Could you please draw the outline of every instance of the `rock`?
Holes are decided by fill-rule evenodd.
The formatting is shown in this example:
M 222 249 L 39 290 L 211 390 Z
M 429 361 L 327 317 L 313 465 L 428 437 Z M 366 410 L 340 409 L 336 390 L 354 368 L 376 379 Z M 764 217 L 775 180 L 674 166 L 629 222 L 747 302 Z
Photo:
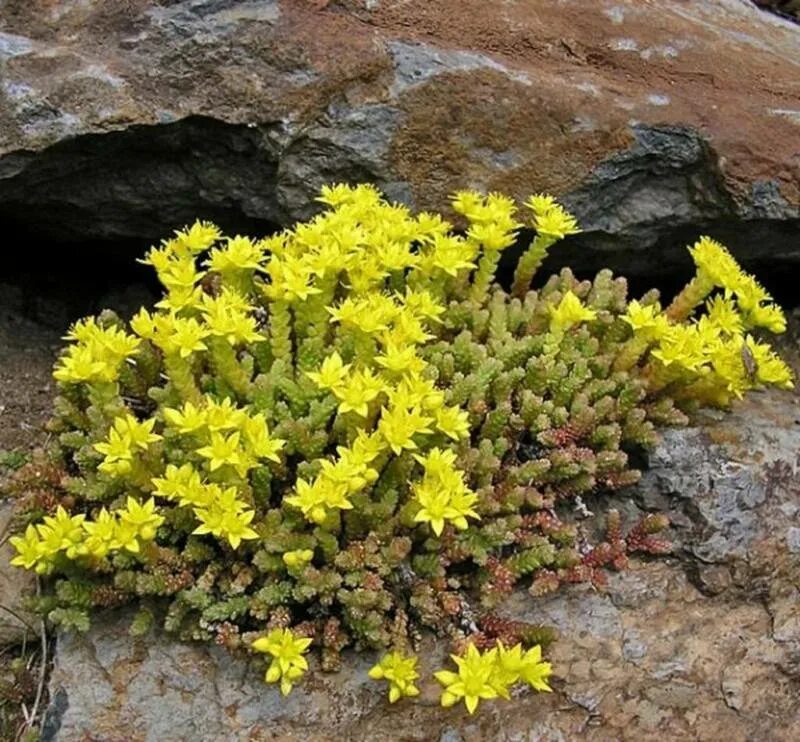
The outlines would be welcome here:
M 131 0 L 119 1 L 5 3 L 0 33 L 0 218 L 53 245 L 129 237 L 140 246 L 201 215 L 235 230 L 261 232 L 311 215 L 318 186 L 334 180 L 376 182 L 389 196 L 420 208 L 447 209 L 448 194 L 460 186 L 502 190 L 520 198 L 544 188 L 562 194 L 587 232 L 562 246 L 558 259 L 588 271 L 606 263 L 629 274 L 660 277 L 686 262 L 683 245 L 702 229 L 728 242 L 740 258 L 772 267 L 799 260 L 798 248 L 785 238 L 800 222 L 800 168 L 795 145 L 800 124 L 800 31 L 796 24 L 766 13 L 744 0 L 619 0 L 609 3 L 531 1 L 504 6 L 449 0 L 399 3 L 352 0 L 301 3 L 288 0 Z
M 38 626 L 38 619 L 25 610 L 22 604 L 25 596 L 32 594 L 35 590 L 35 579 L 30 573 L 8 564 L 15 552 L 12 546 L 7 543 L 0 547 L 0 647 L 20 643 L 26 638 L 35 638 L 36 630 L 31 628 Z M 2 541 L 12 516 L 12 507 L 10 503 L 0 500 L 0 541 Z
M 800 401 L 794 393 L 771 392 L 754 394 L 725 415 L 706 413 L 703 428 L 674 429 L 664 432 L 662 442 L 650 456 L 650 468 L 643 476 L 640 489 L 666 497 L 677 509 L 684 508 L 696 525 L 693 533 L 684 539 L 683 547 L 702 563 L 715 564 L 753 560 L 761 553 L 784 554 L 791 545 L 792 531 L 800 522 L 796 506 L 800 498 L 800 490 L 797 485 L 798 452 L 800 448 Z M 711 569 L 701 564 L 695 568 L 712 593 L 722 591 L 732 578 L 725 570 Z
M 474 718 L 460 708 L 441 709 L 431 671 L 446 662 L 446 643 L 427 638 L 420 652 L 424 680 L 418 701 L 388 705 L 380 686 L 365 677 L 373 656 L 349 655 L 340 674 L 324 675 L 315 668 L 286 700 L 261 681 L 261 667 L 229 656 L 219 647 L 181 644 L 158 632 L 136 641 L 128 636 L 129 612 L 103 614 L 86 636 L 60 635 L 50 687 L 50 703 L 42 735 L 43 742 L 71 742 L 91 738 L 108 742 L 300 739 L 504 740 L 559 740 L 722 739 L 797 739 L 800 735 L 795 686 L 800 674 L 800 623 L 797 619 L 799 564 L 786 548 L 785 532 L 798 519 L 796 478 L 790 476 L 800 442 L 800 426 L 794 424 L 797 398 L 775 392 L 754 396 L 727 416 L 709 415 L 701 428 L 669 431 L 656 449 L 640 487 L 655 487 L 677 507 L 686 506 L 697 528 L 684 536 L 677 557 L 632 562 L 629 570 L 612 575 L 605 593 L 581 584 L 536 600 L 520 591 L 503 604 L 500 612 L 509 617 L 555 625 L 562 636 L 547 652 L 557 673 L 553 694 L 520 693 L 512 706 L 487 702 Z M 692 584 L 693 565 L 729 570 L 729 582 L 712 577 L 725 593 Z

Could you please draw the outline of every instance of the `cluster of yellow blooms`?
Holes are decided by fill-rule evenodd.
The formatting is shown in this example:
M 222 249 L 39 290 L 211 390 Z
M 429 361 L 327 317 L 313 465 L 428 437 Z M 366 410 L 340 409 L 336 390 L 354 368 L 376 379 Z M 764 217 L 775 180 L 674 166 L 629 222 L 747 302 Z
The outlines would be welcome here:
M 125 507 L 112 513 L 102 507 L 94 521 L 87 520 L 85 514 L 70 515 L 59 505 L 54 516 L 45 516 L 42 523 L 28 526 L 23 536 L 15 536 L 9 540 L 18 553 L 10 563 L 45 574 L 52 570 L 54 558 L 62 552 L 68 559 L 91 558 L 100 559 L 115 551 L 126 550 L 132 553 L 138 553 L 142 542 L 153 541 L 157 529 L 165 519 L 156 512 L 154 498 L 141 503 L 129 496 Z
M 652 384 L 657 388 L 679 380 L 686 391 L 676 390 L 676 395 L 686 394 L 707 403 L 725 406 L 732 397 L 741 398 L 743 393 L 764 383 L 792 389 L 792 371 L 766 344 L 758 341 L 748 332 L 761 327 L 777 334 L 786 330 L 785 316 L 779 306 L 773 303 L 770 296 L 752 277 L 744 272 L 723 245 L 704 236 L 690 250 L 697 269 L 696 275 L 664 312 L 658 303 L 644 305 L 634 300 L 629 303 L 624 319 L 632 328 L 634 336 L 620 356 L 617 365 L 624 368 L 635 364 L 648 349 L 656 364 L 651 364 Z M 700 317 L 686 321 L 699 305 L 704 305 L 705 311 Z M 711 295 L 717 288 L 722 292 Z
M 541 660 L 541 648 L 537 645 L 525 651 L 519 643 L 508 649 L 500 641 L 492 649 L 482 652 L 471 643 L 463 656 L 450 655 L 458 671 L 441 670 L 434 674 L 443 688 L 440 700 L 443 707 L 449 707 L 463 700 L 470 714 L 474 713 L 480 701 L 497 698 L 510 699 L 510 687 L 517 683 L 523 683 L 538 691 L 552 691 L 547 681 L 553 672 L 550 664 Z M 376 680 L 386 680 L 389 684 L 389 700 L 392 704 L 403 697 L 413 697 L 420 694 L 415 682 L 419 676 L 417 669 L 417 656 L 406 657 L 402 652 L 395 651 L 387 654 L 369 672 L 370 677 Z
M 252 644 L 253 649 L 270 655 L 272 660 L 266 672 L 265 679 L 267 683 L 280 683 L 280 690 L 283 695 L 288 695 L 294 685 L 302 676 L 308 668 L 308 663 L 303 655 L 313 641 L 309 638 L 298 638 L 288 629 L 273 629 L 269 634 L 256 640 Z
M 116 327 L 106 328 L 99 326 L 94 318 L 88 318 L 75 324 L 66 338 L 74 341 L 61 358 L 54 374 L 57 381 L 71 383 L 88 382 L 92 383 L 113 382 L 118 378 L 121 364 L 136 352 L 141 340 Z
M 499 641 L 492 649 L 482 652 L 470 643 L 463 656 L 450 655 L 458 671 L 440 670 L 434 675 L 443 688 L 440 700 L 442 706 L 449 707 L 462 700 L 470 714 L 475 713 L 480 701 L 498 698 L 509 699 L 511 687 L 519 682 L 539 691 L 551 692 L 547 679 L 553 674 L 550 663 L 542 661 L 541 648 L 537 645 L 525 651 L 519 643 L 508 649 Z M 269 654 L 272 660 L 266 672 L 265 680 L 269 683 L 280 683 L 281 692 L 286 695 L 309 667 L 304 655 L 311 643 L 311 639 L 296 637 L 289 629 L 273 629 L 269 634 L 254 641 L 251 646 L 257 651 Z M 418 657 L 395 650 L 386 654 L 368 672 L 370 679 L 388 682 L 388 699 L 392 704 L 404 697 L 417 697 L 420 692 L 416 684 L 420 674 L 417 669 Z
M 425 456 L 418 455 L 414 457 L 425 469 L 424 477 L 412 486 L 416 499 L 422 507 L 415 516 L 416 522 L 429 522 L 435 534 L 441 535 L 446 520 L 452 521 L 456 529 L 465 530 L 468 526 L 467 517 L 478 518 L 477 513 L 472 509 L 478 499 L 477 495 L 468 489 L 464 482 L 463 473 L 455 468 L 455 455 L 452 451 L 434 448 Z

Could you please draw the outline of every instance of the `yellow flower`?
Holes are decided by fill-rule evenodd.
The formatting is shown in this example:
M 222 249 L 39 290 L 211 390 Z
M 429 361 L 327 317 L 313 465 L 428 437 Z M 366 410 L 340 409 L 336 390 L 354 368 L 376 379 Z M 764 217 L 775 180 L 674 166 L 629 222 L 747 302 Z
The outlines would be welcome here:
M 113 425 L 114 429 L 124 438 L 127 438 L 130 442 L 131 446 L 145 451 L 151 443 L 161 440 L 163 437 L 153 432 L 153 428 L 156 421 L 153 417 L 140 422 L 132 415 L 128 411 L 122 416 L 115 418 Z
M 369 670 L 369 677 L 375 680 L 386 680 L 389 684 L 389 703 L 394 703 L 403 697 L 414 697 L 419 695 L 419 690 L 414 683 L 420 677 L 416 669 L 418 659 L 414 656 L 406 657 L 400 652 L 394 651 L 384 655 L 379 662 Z
M 318 372 L 306 372 L 306 375 L 321 388 L 331 390 L 345 383 L 350 368 L 350 364 L 344 364 L 342 359 L 337 351 L 334 351 L 325 358 Z
M 51 555 L 63 550 L 68 558 L 73 559 L 86 553 L 83 525 L 86 516 L 82 514 L 71 516 L 63 507 L 59 505 L 54 516 L 44 516 L 43 523 L 36 526 L 37 530 L 42 541 L 42 550 L 44 554 Z
M 159 279 L 162 283 L 170 292 L 174 291 L 178 293 L 184 292 L 190 294 L 194 291 L 194 287 L 200 279 L 201 275 L 197 270 L 194 261 L 190 256 L 186 258 L 174 259 L 165 264 L 158 272 Z
M 242 427 L 247 416 L 246 411 L 237 407 L 227 396 L 221 402 L 217 402 L 209 398 L 206 399 L 206 423 L 211 431 L 216 431 L 237 429 Z
M 454 193 L 450 198 L 454 210 L 471 220 L 475 220 L 481 216 L 484 202 L 483 197 L 478 192 L 469 190 L 461 190 Z
M 140 547 L 138 536 L 138 530 L 135 525 L 119 521 L 118 520 L 115 531 L 116 545 L 117 548 L 126 550 L 132 553 L 139 553 Z
M 707 316 L 710 322 L 722 332 L 728 335 L 740 335 L 743 329 L 742 319 L 733 302 L 730 298 L 724 297 L 719 295 L 706 301 Z
M 83 527 L 88 535 L 85 541 L 85 545 L 89 554 L 97 558 L 103 558 L 110 552 L 121 547 L 117 538 L 118 524 L 115 516 L 110 513 L 103 506 L 94 521 L 88 520 L 83 523 Z
M 411 346 L 401 347 L 392 342 L 387 343 L 383 353 L 375 357 L 375 362 L 390 372 L 399 375 L 407 373 L 418 374 L 425 366 L 425 362 L 416 355 L 415 347 Z
M 352 445 L 353 454 L 366 464 L 370 463 L 382 453 L 385 449 L 385 442 L 380 434 L 376 433 L 370 434 L 363 430 L 359 430 L 355 440 Z
M 356 299 L 348 297 L 336 307 L 328 307 L 327 310 L 331 315 L 334 321 L 357 328 L 366 333 L 371 334 L 387 330 L 390 324 L 398 315 L 401 309 L 391 298 L 377 293 L 371 293 L 364 297 Z
M 790 389 L 794 387 L 793 380 L 793 374 L 789 367 L 776 355 L 767 344 L 759 343 L 748 335 L 745 341 L 754 361 L 756 379 L 762 383 L 774 385 L 783 388 Z
M 327 461 L 323 465 L 323 472 L 312 484 L 301 478 L 297 479 L 295 486 L 295 494 L 283 498 L 286 503 L 300 510 L 307 519 L 313 522 L 322 523 L 325 519 L 328 509 L 350 510 L 354 507 L 348 499 L 349 491 L 356 491 L 356 487 L 354 477 L 360 477 L 361 482 L 366 483 L 366 468 L 362 466 L 362 471 L 358 472 L 350 468 L 336 472 L 337 465 Z
M 436 411 L 444 404 L 444 393 L 435 387 L 434 381 L 415 375 L 406 375 L 395 389 L 390 389 L 387 393 L 390 403 L 394 407 L 404 407 L 410 409 L 416 407 L 426 411 Z
M 548 211 L 539 214 L 535 214 L 534 221 L 534 225 L 538 234 L 547 237 L 557 239 L 562 239 L 568 235 L 580 233 L 581 229 L 578 227 L 576 218 L 558 204 L 554 204 Z
M 504 228 L 503 226 L 496 223 L 488 223 L 486 224 L 475 224 L 469 229 L 467 234 L 470 239 L 482 244 L 485 250 L 490 251 L 500 251 L 514 244 L 517 237 L 515 233 Z
M 351 203 L 354 200 L 356 192 L 352 187 L 346 184 L 335 184 L 330 186 L 326 185 L 322 186 L 320 194 L 315 200 L 335 208 L 347 203 Z
M 404 450 L 415 450 L 419 447 L 413 439 L 415 435 L 432 433 L 432 429 L 428 427 L 432 422 L 432 418 L 424 416 L 418 408 L 409 409 L 402 407 L 392 407 L 383 411 L 378 426 L 379 431 L 395 454 L 399 455 Z
M 525 204 L 534 214 L 537 218 L 546 214 L 558 205 L 554 197 L 548 194 L 541 193 L 531 195 Z
M 496 667 L 492 680 L 492 684 L 500 697 L 509 698 L 508 688 L 516 682 L 521 681 L 538 691 L 552 692 L 546 680 L 553 673 L 550 663 L 541 661 L 541 647 L 537 645 L 523 653 L 521 644 L 517 644 L 510 648 L 506 648 L 501 641 L 497 645 Z
M 250 417 L 246 417 L 243 422 L 242 429 L 249 452 L 257 459 L 267 459 L 277 463 L 281 461 L 277 453 L 284 447 L 286 441 L 279 439 L 270 436 L 268 427 L 263 413 L 258 413 Z
M 556 332 L 563 331 L 568 329 L 574 325 L 586 321 L 591 321 L 596 319 L 597 315 L 595 311 L 583 305 L 578 297 L 570 290 L 563 295 L 559 305 L 549 307 L 550 317 L 550 332 Z
M 37 572 L 41 572 L 40 567 L 44 567 L 43 562 L 44 556 L 39 535 L 34 525 L 29 524 L 25 531 L 24 536 L 12 536 L 9 540 L 10 544 L 16 549 L 17 555 L 10 560 L 11 565 L 22 567 L 26 569 L 36 569 Z
M 156 303 L 155 307 L 171 314 L 175 314 L 184 310 L 198 308 L 202 303 L 203 290 L 199 287 L 192 288 L 174 288 L 170 289 L 167 295 Z
M 209 334 L 208 329 L 200 324 L 196 319 L 171 316 L 158 318 L 162 321 L 158 326 L 158 332 L 151 340 L 166 353 L 177 353 L 183 358 L 189 357 L 192 353 L 207 350 L 207 347 L 203 341 Z
M 456 276 L 459 270 L 475 268 L 475 263 L 471 261 L 474 253 L 469 243 L 457 236 L 443 235 L 435 237 L 432 244 L 433 252 L 429 254 L 430 265 L 442 271 L 451 276 Z
M 363 417 L 367 417 L 369 404 L 384 390 L 384 381 L 369 369 L 362 369 L 350 375 L 349 379 L 333 390 L 335 395 L 340 401 L 339 410 L 341 414 L 352 411 Z
M 130 321 L 130 326 L 133 331 L 142 338 L 149 340 L 153 340 L 158 330 L 158 326 L 155 317 L 148 312 L 145 308 L 141 308 L 133 317 Z
M 109 432 L 107 441 L 95 443 L 93 447 L 99 452 L 103 454 L 105 458 L 98 468 L 102 471 L 109 473 L 122 469 L 123 472 L 130 470 L 130 463 L 133 457 L 133 443 L 130 437 L 122 435 L 116 427 L 112 427 Z M 127 466 L 120 467 L 116 466 L 122 462 L 126 462 Z
M 659 338 L 669 326 L 668 321 L 662 312 L 660 307 L 657 303 L 653 304 L 643 305 L 637 300 L 630 301 L 622 318 L 632 329 L 637 335 L 641 335 L 647 338 Z
M 308 638 L 298 638 L 288 629 L 273 629 L 267 636 L 259 638 L 252 643 L 253 650 L 271 655 L 273 659 L 265 675 L 265 682 L 270 683 L 279 682 L 282 695 L 288 695 L 294 685 L 308 669 L 308 663 L 303 655 L 308 649 L 312 640 Z
M 676 364 L 691 371 L 697 371 L 705 361 L 706 355 L 706 344 L 703 337 L 698 330 L 698 325 L 673 325 L 661 339 L 657 348 L 651 354 L 666 366 Z
M 702 236 L 689 250 L 691 256 L 699 272 L 705 274 L 711 282 L 718 286 L 734 290 L 741 284 L 742 272 L 737 262 L 725 247 L 720 243 L 706 236 Z
M 221 433 L 216 431 L 211 433 L 211 437 L 210 444 L 197 449 L 197 453 L 208 460 L 209 470 L 213 472 L 225 465 L 237 466 L 241 463 L 240 452 L 240 434 L 237 430 L 226 437 Z
M 246 503 L 238 499 L 236 487 L 229 487 L 224 489 L 218 489 L 214 498 L 209 500 L 208 504 L 204 507 L 197 507 L 193 511 L 201 523 L 192 533 L 197 535 L 210 534 L 218 538 L 226 538 L 233 549 L 237 549 L 243 540 L 257 539 L 258 535 L 250 526 L 255 514 L 253 510 L 246 509 Z
M 183 404 L 181 409 L 168 408 L 164 408 L 163 413 L 165 420 L 182 434 L 190 434 L 205 427 L 206 425 L 206 412 L 188 401 Z
M 435 425 L 438 430 L 454 440 L 459 440 L 468 436 L 470 431 L 469 420 L 469 416 L 467 412 L 456 407 L 441 407 L 435 411 Z
M 439 321 L 439 317 L 445 312 L 445 307 L 434 298 L 428 290 L 416 290 L 406 287 L 406 291 L 404 296 L 397 295 L 398 300 L 402 301 L 406 309 L 410 310 L 413 314 L 423 319 L 430 321 Z
M 260 246 L 254 243 L 248 238 L 237 235 L 233 238 L 228 238 L 226 246 L 216 248 L 210 252 L 205 264 L 210 270 L 222 273 L 241 270 L 254 270 L 259 268 L 263 255 Z
M 168 464 L 164 476 L 159 478 L 152 478 L 153 494 L 169 499 L 178 499 L 181 506 L 206 506 L 213 498 L 210 489 L 211 485 L 203 485 L 200 475 L 189 462 L 179 467 L 173 464 Z
M 452 521 L 455 527 L 464 531 L 468 526 L 467 517 L 479 518 L 477 514 L 471 507 L 477 502 L 477 495 L 471 492 L 460 482 L 451 488 L 447 488 L 449 483 L 435 478 L 427 477 L 420 482 L 414 483 L 412 490 L 417 501 L 421 506 L 415 517 L 416 522 L 429 522 L 433 531 L 437 536 L 441 535 L 446 521 Z
M 349 493 L 357 492 L 364 488 L 366 484 L 374 482 L 378 476 L 377 471 L 368 467 L 367 463 L 361 454 L 343 447 L 337 447 L 339 458 L 334 461 L 325 460 L 321 461 L 322 470 L 320 476 L 335 484 L 343 485 Z
M 155 501 L 152 497 L 144 503 L 139 503 L 135 498 L 128 496 L 126 504 L 126 508 L 118 512 L 118 516 L 121 522 L 136 530 L 137 537 L 145 541 L 149 541 L 155 538 L 157 528 L 164 522 L 164 517 L 155 512 Z
M 314 286 L 314 278 L 312 267 L 306 262 L 288 255 L 285 257 L 273 256 L 266 268 L 271 282 L 263 289 L 268 298 L 293 303 L 298 302 L 305 302 L 309 297 L 321 293 L 320 289 Z
M 74 383 L 100 381 L 102 382 L 115 380 L 118 375 L 119 358 L 110 359 L 103 353 L 101 348 L 95 343 L 88 345 L 77 344 L 69 347 L 59 360 L 53 375 L 56 380 L 67 383 Z
M 497 690 L 493 686 L 491 681 L 495 672 L 495 666 L 497 650 L 493 649 L 483 654 L 478 651 L 474 644 L 470 644 L 464 656 L 450 655 L 458 667 L 458 673 L 443 670 L 435 673 L 435 677 L 444 687 L 441 697 L 441 704 L 445 707 L 451 706 L 463 699 L 470 714 L 474 713 L 481 699 L 492 699 L 498 696 Z
M 204 251 L 213 245 L 221 236 L 220 230 L 211 222 L 198 220 L 191 226 L 175 233 L 176 236 L 174 241 L 177 247 L 185 249 L 194 254 Z
M 204 296 L 202 309 L 208 332 L 212 335 L 224 338 L 227 342 L 233 345 L 258 342 L 265 339 L 257 330 L 256 320 L 248 314 L 249 306 L 243 299 L 232 291 L 224 290 L 216 297 Z

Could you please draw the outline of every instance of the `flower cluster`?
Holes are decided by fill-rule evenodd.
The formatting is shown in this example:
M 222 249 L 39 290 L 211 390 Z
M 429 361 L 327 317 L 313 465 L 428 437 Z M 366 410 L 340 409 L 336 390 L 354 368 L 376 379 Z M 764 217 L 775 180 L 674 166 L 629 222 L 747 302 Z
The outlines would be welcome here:
M 396 650 L 385 655 L 369 672 L 369 677 L 375 680 L 386 680 L 389 684 L 389 703 L 394 703 L 403 697 L 414 697 L 419 695 L 419 689 L 414 685 L 419 676 L 417 669 L 417 657 L 413 656 L 408 657 Z
M 689 249 L 696 266 L 696 275 L 677 296 L 664 313 L 657 301 L 646 305 L 631 301 L 624 318 L 634 333 L 623 355 L 625 365 L 636 363 L 649 352 L 647 372 L 651 377 L 651 384 L 658 389 L 673 384 L 673 394 L 724 407 L 734 398 L 741 398 L 745 392 L 766 384 L 792 389 L 794 377 L 787 365 L 773 352 L 768 344 L 758 341 L 751 333 L 759 328 L 778 333 L 785 331 L 786 321 L 783 313 L 757 281 L 743 271 L 725 247 L 708 237 L 702 237 Z M 701 306 L 704 311 L 693 317 L 688 316 Z
M 469 644 L 464 656 L 450 655 L 459 672 L 443 670 L 435 673 L 435 677 L 444 687 L 441 699 L 442 706 L 449 707 L 462 700 L 470 714 L 474 713 L 480 701 L 498 698 L 510 699 L 510 687 L 517 683 L 523 683 L 538 691 L 552 691 L 547 681 L 552 673 L 551 663 L 541 661 L 541 648 L 537 645 L 525 651 L 519 643 L 508 649 L 500 641 L 495 648 L 481 653 L 474 644 Z
M 308 669 L 308 664 L 303 654 L 307 651 L 312 640 L 308 638 L 297 638 L 289 629 L 274 629 L 267 635 L 256 640 L 251 644 L 254 650 L 271 655 L 272 660 L 266 672 L 265 679 L 267 683 L 279 683 L 282 695 L 288 695 L 294 685 Z
M 125 360 L 135 353 L 140 343 L 140 339 L 116 327 L 101 327 L 94 318 L 88 318 L 75 324 L 65 338 L 74 341 L 61 358 L 54 372 L 54 376 L 59 382 L 72 383 L 87 382 L 91 383 L 114 382 L 119 376 L 121 366 Z
M 125 550 L 134 554 L 140 552 L 140 543 L 154 541 L 158 527 L 164 522 L 164 517 L 157 513 L 153 498 L 141 503 L 129 496 L 125 507 L 110 513 L 105 507 L 99 510 L 94 520 L 87 520 L 85 514 L 71 515 L 59 504 L 53 516 L 44 516 L 43 522 L 35 525 L 29 523 L 23 536 L 12 536 L 10 542 L 17 552 L 11 563 L 44 574 L 51 572 L 59 563 L 59 559 L 97 561 L 116 551 Z
M 457 671 L 438 672 L 446 707 L 462 700 L 472 713 L 481 699 L 506 698 L 517 682 L 545 691 L 551 666 L 540 658 L 551 635 L 546 627 L 499 619 L 494 606 L 521 584 L 535 597 L 574 581 L 603 585 L 605 568 L 621 569 L 632 552 L 664 553 L 666 518 L 650 515 L 624 533 L 618 518 L 611 520 L 605 542 L 589 544 L 573 522 L 570 504 L 578 496 L 619 490 L 638 481 L 626 452 L 652 443 L 656 425 L 681 423 L 696 404 L 725 405 L 752 387 L 791 385 L 791 373 L 757 333 L 784 330 L 781 310 L 723 247 L 704 237 L 691 250 L 698 272 L 665 311 L 654 292 L 629 301 L 625 282 L 602 270 L 593 281 L 580 281 L 566 268 L 532 292 L 531 281 L 553 244 L 579 231 L 575 218 L 549 195 L 532 195 L 521 210 L 503 194 L 455 193 L 452 204 L 458 223 L 387 202 L 373 186 L 334 185 L 321 190 L 322 212 L 305 223 L 263 239 L 223 236 L 216 226 L 200 221 L 150 250 L 145 258 L 164 286 L 163 298 L 125 323 L 110 312 L 74 324 L 54 372 L 60 389 L 51 428 L 58 441 L 57 456 L 48 466 L 26 471 L 14 564 L 50 577 L 38 608 L 55 624 L 84 627 L 93 608 L 139 602 L 160 606 L 164 628 L 180 637 L 218 642 L 232 651 L 268 654 L 266 680 L 288 693 L 308 669 L 306 654 L 314 645 L 324 670 L 336 670 L 345 646 L 389 651 L 369 674 L 387 683 L 390 702 L 418 695 L 417 647 L 421 628 L 453 638 Z M 505 290 L 496 277 L 502 252 L 519 240 L 523 226 L 535 230 Z

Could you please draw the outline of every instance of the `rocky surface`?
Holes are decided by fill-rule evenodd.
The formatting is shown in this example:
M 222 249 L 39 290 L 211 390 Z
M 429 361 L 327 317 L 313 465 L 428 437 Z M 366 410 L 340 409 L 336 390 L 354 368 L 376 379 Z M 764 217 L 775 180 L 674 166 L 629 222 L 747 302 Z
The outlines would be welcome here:
M 800 27 L 759 9 L 747 0 L 533 0 L 493 3 L 482 0 L 157 0 L 66 0 L 2 0 L 0 16 L 0 221 L 55 243 L 121 238 L 155 240 L 198 215 L 255 232 L 310 215 L 318 185 L 334 180 L 375 180 L 389 195 L 421 208 L 446 208 L 448 192 L 463 186 L 502 190 L 521 197 L 542 188 L 564 194 L 588 231 L 561 254 L 589 270 L 602 262 L 650 276 L 680 262 L 683 243 L 703 229 L 731 242 L 734 251 L 747 260 L 797 261 L 800 252 L 788 237 L 799 223 L 800 167 L 796 145 L 800 124 Z
M 27 612 L 22 605 L 24 597 L 35 591 L 35 579 L 31 574 L 10 565 L 9 562 L 15 553 L 12 547 L 4 541 L 12 514 L 12 504 L 0 498 L 0 650 L 8 645 L 21 643 L 25 638 L 35 639 L 39 620 Z
M 672 558 L 633 563 L 631 570 L 613 575 L 605 593 L 580 586 L 539 601 L 520 593 L 504 606 L 506 614 L 557 625 L 563 636 L 549 652 L 558 674 L 553 695 L 522 694 L 513 704 L 485 704 L 474 718 L 459 709 L 441 710 L 435 682 L 425 682 L 418 702 L 389 706 L 377 684 L 365 678 L 370 657 L 350 657 L 339 675 L 315 673 L 286 700 L 262 683 L 257 669 L 243 660 L 233 660 L 220 649 L 179 644 L 159 634 L 133 641 L 127 634 L 129 615 L 116 613 L 102 617 L 87 636 L 63 635 L 59 639 L 43 739 L 53 741 L 260 740 L 394 739 L 451 742 L 474 740 L 647 740 L 796 740 L 800 735 L 800 611 L 798 605 L 800 578 L 800 486 L 797 475 L 800 446 L 800 401 L 794 394 L 755 395 L 729 416 L 707 416 L 700 428 L 669 431 L 652 456 L 651 467 L 634 496 L 617 504 L 671 510 L 676 528 L 677 550 Z M 422 653 L 427 671 L 442 663 L 443 644 L 427 641 Z

